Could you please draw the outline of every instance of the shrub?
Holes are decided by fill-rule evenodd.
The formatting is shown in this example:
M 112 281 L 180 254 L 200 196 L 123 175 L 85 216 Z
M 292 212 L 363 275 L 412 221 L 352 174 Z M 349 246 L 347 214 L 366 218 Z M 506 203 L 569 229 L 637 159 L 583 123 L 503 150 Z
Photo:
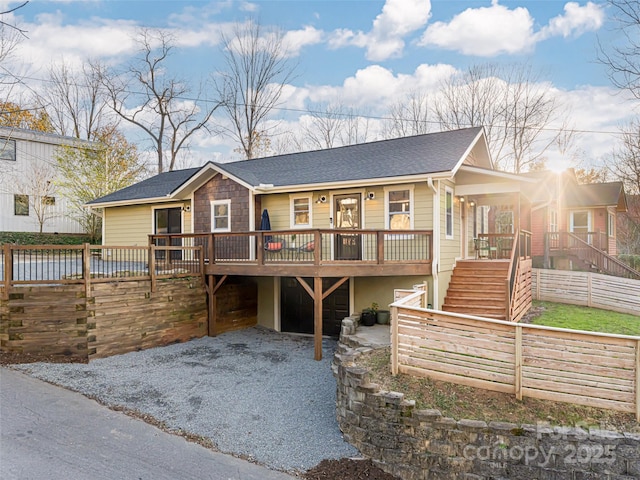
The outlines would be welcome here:
M 620 260 L 628 265 L 632 268 L 636 270 L 640 270 L 640 255 L 624 254 L 620 254 L 618 257 Z
M 21 245 L 80 245 L 84 243 L 90 243 L 90 240 L 88 236 L 83 234 L 66 234 L 46 233 L 24 232 L 0 232 L 0 245 L 7 243 L 13 243 Z

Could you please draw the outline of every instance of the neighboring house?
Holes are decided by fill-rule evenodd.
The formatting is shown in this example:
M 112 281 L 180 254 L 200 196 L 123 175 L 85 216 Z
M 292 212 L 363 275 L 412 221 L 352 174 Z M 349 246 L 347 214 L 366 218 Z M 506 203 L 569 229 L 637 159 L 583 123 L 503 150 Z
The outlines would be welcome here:
M 56 150 L 61 147 L 91 146 L 91 143 L 74 138 L 36 131 L 6 127 L 0 127 L 0 231 L 23 232 L 36 232 L 41 231 L 51 233 L 83 233 L 83 229 L 77 221 L 73 218 L 69 203 L 60 193 L 55 184 L 56 174 Z
M 226 275 L 249 278 L 258 284 L 258 322 L 278 330 L 337 334 L 343 317 L 376 303 L 383 307 L 393 301 L 393 289 L 427 283 L 431 307 L 442 308 L 456 263 L 477 258 L 475 237 L 491 234 L 489 218 L 496 215 L 502 219 L 501 234 L 512 243 L 518 229 L 530 227 L 528 208 L 519 208 L 529 201 L 521 197 L 522 184 L 534 181 L 493 169 L 483 128 L 465 129 L 229 163 L 209 163 L 199 168 L 164 173 L 94 201 L 87 206 L 104 208 L 102 243 L 106 245 L 147 245 L 152 234 L 174 234 L 170 244 L 203 243 L 206 253 L 210 292 Z M 260 231 L 265 209 L 269 214 L 271 232 Z M 503 315 L 505 299 L 500 297 L 500 311 Z M 159 245 L 168 239 L 159 237 L 153 240 Z M 322 311 L 323 325 L 317 324 Z
M 532 253 L 534 265 L 540 267 L 573 270 L 591 270 L 595 269 L 608 273 L 625 275 L 632 272 L 621 272 L 616 257 L 618 253 L 616 238 L 617 218 L 620 213 L 627 211 L 627 200 L 622 182 L 614 182 L 587 184 L 579 184 L 573 168 L 560 173 L 548 172 L 531 172 L 524 175 L 536 179 L 536 186 L 526 193 L 533 201 L 531 218 L 533 238 Z

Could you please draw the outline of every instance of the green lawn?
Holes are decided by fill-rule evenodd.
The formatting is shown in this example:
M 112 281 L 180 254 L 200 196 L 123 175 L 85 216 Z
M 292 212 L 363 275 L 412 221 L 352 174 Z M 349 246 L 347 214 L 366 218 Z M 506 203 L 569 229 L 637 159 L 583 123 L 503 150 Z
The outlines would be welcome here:
M 604 310 L 579 306 L 547 302 L 533 301 L 533 309 L 541 311 L 540 315 L 532 319 L 532 324 L 580 330 L 617 334 L 640 336 L 640 316 L 631 315 Z

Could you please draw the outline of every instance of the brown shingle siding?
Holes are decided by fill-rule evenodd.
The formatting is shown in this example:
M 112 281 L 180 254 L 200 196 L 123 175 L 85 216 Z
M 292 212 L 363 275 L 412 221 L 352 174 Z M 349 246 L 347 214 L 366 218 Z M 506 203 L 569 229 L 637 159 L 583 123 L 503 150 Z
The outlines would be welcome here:
M 194 233 L 205 233 L 211 231 L 211 201 L 216 200 L 231 200 L 231 232 L 244 232 L 249 230 L 249 194 L 248 189 L 230 179 L 220 175 L 216 175 L 194 193 Z

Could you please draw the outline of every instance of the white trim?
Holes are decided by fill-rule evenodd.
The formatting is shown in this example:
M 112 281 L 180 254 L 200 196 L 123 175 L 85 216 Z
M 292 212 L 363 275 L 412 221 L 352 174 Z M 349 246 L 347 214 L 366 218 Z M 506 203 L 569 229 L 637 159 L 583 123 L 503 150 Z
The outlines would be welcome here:
M 151 208 L 152 213 L 151 218 L 151 231 L 150 229 L 151 234 L 157 234 L 156 229 L 155 220 L 155 216 L 156 210 L 161 209 L 181 208 L 181 233 L 184 233 L 184 214 L 182 209 L 184 206 L 183 202 L 178 203 L 174 202 L 166 204 L 158 205 L 152 205 Z
M 575 224 L 574 223 L 574 214 L 579 213 L 586 213 L 587 215 L 587 233 L 592 231 L 592 226 L 591 211 L 587 209 L 584 209 L 580 210 L 573 210 L 569 212 L 570 232 L 574 233 Z
M 305 229 L 312 228 L 313 224 L 313 197 L 312 193 L 304 194 L 290 195 L 289 199 L 290 227 L 292 229 Z M 306 199 L 308 202 L 308 210 L 309 220 L 307 224 L 302 224 L 296 225 L 295 222 L 294 201 L 300 199 Z
M 436 179 L 440 178 L 445 179 L 451 178 L 451 171 L 444 171 L 431 174 L 409 175 L 395 177 L 367 179 L 362 179 L 339 182 L 329 182 L 308 184 L 292 185 L 288 185 L 264 188 L 259 186 L 254 187 L 255 193 L 291 193 L 312 191 L 319 190 L 324 191 L 329 190 L 363 188 L 378 186 L 415 183 L 425 181 L 430 177 Z
M 330 207 L 329 211 L 331 220 L 331 229 L 335 229 L 335 215 L 334 208 L 335 204 L 334 197 L 337 196 L 347 195 L 359 193 L 360 195 L 360 207 L 361 211 L 360 213 L 361 217 L 360 220 L 361 224 L 358 229 L 364 229 L 366 220 L 366 207 L 364 199 L 364 196 L 366 193 L 365 189 L 359 189 L 357 190 L 331 191 L 329 195 Z
M 463 154 L 454 167 L 451 171 L 451 178 L 455 176 L 458 170 L 463 164 L 468 157 L 478 141 L 479 137 L 484 137 L 484 129 L 482 128 L 471 142 Z M 492 159 L 488 149 L 488 145 L 485 140 L 484 146 L 490 165 L 493 166 Z
M 453 188 L 445 185 L 444 207 L 445 213 L 445 239 L 450 240 L 455 240 L 455 229 L 454 214 L 455 210 L 454 199 L 455 197 Z M 447 222 L 448 218 L 447 205 L 447 198 L 450 193 L 451 197 L 451 233 L 448 232 L 448 226 Z
M 210 225 L 211 232 L 231 232 L 231 199 L 224 199 L 222 200 L 210 200 L 211 214 L 211 227 Z M 222 228 L 214 229 L 214 208 L 218 205 L 226 205 L 227 209 L 228 227 L 226 228 Z
M 383 188 L 384 194 L 384 205 L 385 225 L 385 229 L 390 230 L 390 220 L 389 197 L 390 192 L 409 190 L 409 209 L 410 229 L 413 230 L 414 228 L 415 209 L 414 196 L 414 189 L 415 185 L 411 185 L 401 186 L 402 185 L 394 186 L 386 186 Z

